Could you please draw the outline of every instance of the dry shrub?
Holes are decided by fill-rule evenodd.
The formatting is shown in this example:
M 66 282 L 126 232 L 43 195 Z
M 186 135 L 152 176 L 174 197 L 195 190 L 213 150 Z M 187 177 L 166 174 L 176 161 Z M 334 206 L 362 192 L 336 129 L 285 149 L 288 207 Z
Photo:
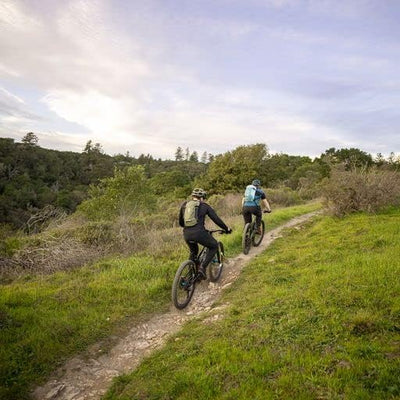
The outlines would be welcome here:
M 208 203 L 213 207 L 219 216 L 223 217 L 227 217 L 237 215 L 242 213 L 241 208 L 242 208 L 241 204 L 243 195 L 238 193 L 229 193 L 224 196 L 220 195 L 213 195 L 208 199 Z
M 161 230 L 148 230 L 143 233 L 141 245 L 144 247 L 140 250 L 149 250 L 152 256 L 163 256 L 167 255 L 176 250 L 180 248 L 184 242 L 183 236 L 181 228 L 169 228 Z
M 292 189 L 288 187 L 282 187 L 274 189 L 266 189 L 266 195 L 268 200 L 272 206 L 281 206 L 286 207 L 302 203 L 302 200 L 297 192 Z
M 102 246 L 107 244 L 111 242 L 113 238 L 113 227 L 112 223 L 103 221 L 91 221 L 77 229 L 75 234 L 78 240 L 85 244 L 93 246 Z
M 339 167 L 332 170 L 331 175 L 324 188 L 324 199 L 325 205 L 330 213 L 336 216 L 342 216 L 353 212 L 362 211 L 373 213 L 378 211 L 386 207 L 400 204 L 400 172 L 385 170 L 380 170 L 376 168 L 368 170 L 355 170 L 347 171 Z
M 159 211 L 152 214 L 142 214 L 133 216 L 132 213 L 122 213 L 112 221 L 90 221 L 79 213 L 75 213 L 59 223 L 53 228 L 39 234 L 17 238 L 13 241 L 10 239 L 0 258 L 0 281 L 6 281 L 23 275 L 52 273 L 61 270 L 68 270 L 79 267 L 88 262 L 94 262 L 107 255 L 116 254 L 130 254 L 140 252 L 147 252 L 153 255 L 164 255 L 181 248 L 184 243 L 181 229 L 178 225 L 178 217 L 181 201 L 171 202 L 164 201 L 159 207 Z M 218 195 L 212 196 L 209 201 L 226 223 L 231 226 L 230 220 L 241 215 L 241 203 L 242 195 L 238 193 L 224 196 Z
M 31 215 L 31 216 L 25 225 L 25 229 L 28 234 L 37 233 L 42 231 L 47 228 L 51 226 L 56 226 L 61 223 L 65 219 L 67 215 L 65 211 L 61 209 L 55 207 L 51 205 L 48 205 Z
M 4 257 L 0 259 L 0 280 L 5 281 L 23 275 L 34 273 L 46 274 L 81 266 L 87 262 L 99 259 L 105 252 L 104 248 L 90 246 L 86 246 L 81 242 L 76 239 L 69 237 L 47 237 L 41 239 L 40 243 L 25 247 L 19 250 L 11 257 Z

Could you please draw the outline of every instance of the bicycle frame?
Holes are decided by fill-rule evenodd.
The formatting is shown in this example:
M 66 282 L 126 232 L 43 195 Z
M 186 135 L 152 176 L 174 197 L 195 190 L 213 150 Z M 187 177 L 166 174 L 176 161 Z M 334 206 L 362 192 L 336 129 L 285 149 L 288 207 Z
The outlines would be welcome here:
M 258 234 L 256 228 L 255 216 L 253 214 L 251 223 L 246 223 L 243 231 L 242 244 L 243 253 L 248 254 L 252 245 L 256 247 L 260 245 L 264 236 L 265 230 L 265 224 L 262 218 L 260 228 L 262 233 Z

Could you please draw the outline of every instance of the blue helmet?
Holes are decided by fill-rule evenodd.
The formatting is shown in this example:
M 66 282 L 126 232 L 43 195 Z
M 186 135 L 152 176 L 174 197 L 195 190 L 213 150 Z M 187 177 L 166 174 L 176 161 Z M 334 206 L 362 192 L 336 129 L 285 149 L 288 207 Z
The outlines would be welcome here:
M 252 182 L 252 185 L 256 186 L 260 186 L 261 184 L 260 180 L 256 179 L 255 178 Z

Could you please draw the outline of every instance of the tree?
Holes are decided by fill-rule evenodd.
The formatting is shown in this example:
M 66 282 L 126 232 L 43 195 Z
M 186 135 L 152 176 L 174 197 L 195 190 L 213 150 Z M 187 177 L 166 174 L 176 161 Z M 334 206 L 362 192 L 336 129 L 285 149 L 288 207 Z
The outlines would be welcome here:
M 38 144 L 39 140 L 37 136 L 32 132 L 28 132 L 22 139 L 22 143 L 27 144 L 25 145 L 35 146 Z
M 201 161 L 204 165 L 205 163 L 206 165 L 207 161 L 208 156 L 206 151 L 204 151 L 201 157 Z
M 159 195 L 164 196 L 169 193 L 173 193 L 177 188 L 190 187 L 191 181 L 190 176 L 188 176 L 187 171 L 175 169 L 170 171 L 160 172 L 149 179 L 149 183 L 155 194 Z
M 175 160 L 178 161 L 183 161 L 184 157 L 183 153 L 183 149 L 179 146 L 176 151 L 175 154 Z
M 190 156 L 189 161 L 194 162 L 198 162 L 198 154 L 195 150 Z
M 79 205 L 79 210 L 92 220 L 113 220 L 119 216 L 124 215 L 136 216 L 142 212 L 150 210 L 154 208 L 156 199 L 148 183 L 142 166 L 131 166 L 121 170 L 115 170 L 114 177 L 105 178 L 101 180 L 99 185 L 90 187 L 89 192 L 90 198 Z
M 254 144 L 256 145 L 240 146 L 232 151 L 216 156 L 209 166 L 208 171 L 199 181 L 198 183 L 205 187 L 211 193 L 220 193 L 229 190 L 241 190 L 255 178 L 260 178 L 263 182 L 264 174 L 264 165 L 268 155 L 268 147 L 264 144 Z
M 367 153 L 356 148 L 344 149 L 336 150 L 335 148 L 331 148 L 327 150 L 321 155 L 321 159 L 325 162 L 333 164 L 343 163 L 348 171 L 353 168 L 358 168 L 363 167 L 370 168 L 373 164 L 373 159 L 371 155 Z
M 100 154 L 104 154 L 104 152 L 100 143 L 95 143 L 93 146 L 92 140 L 89 140 L 86 144 L 84 149 L 83 152 L 87 154 L 93 154 L 91 153 Z

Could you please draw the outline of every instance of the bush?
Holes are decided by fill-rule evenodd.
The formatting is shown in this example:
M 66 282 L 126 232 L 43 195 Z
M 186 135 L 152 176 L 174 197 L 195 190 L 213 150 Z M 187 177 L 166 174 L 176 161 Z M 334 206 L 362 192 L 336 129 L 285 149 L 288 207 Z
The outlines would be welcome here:
M 220 195 L 212 195 L 207 201 L 215 210 L 220 217 L 228 217 L 238 215 L 240 215 L 242 211 L 242 207 L 241 203 L 242 199 L 242 195 L 237 193 L 229 193 L 224 196 Z
M 90 186 L 89 193 L 89 199 L 79 205 L 78 210 L 88 218 L 93 221 L 101 221 L 105 220 L 112 221 L 123 215 L 129 215 L 133 216 L 153 210 L 156 202 L 156 198 L 149 185 L 146 179 L 143 168 L 134 166 L 121 170 L 116 170 L 113 177 L 103 179 L 98 186 Z
M 0 255 L 9 257 L 16 253 L 16 252 L 22 248 L 22 242 L 20 238 L 15 236 L 12 236 L 0 241 Z
M 376 212 L 389 206 L 400 204 L 400 172 L 385 170 L 380 170 L 376 168 L 368 170 L 362 169 L 354 169 L 347 172 L 343 167 L 339 167 L 332 170 L 330 177 L 325 184 L 323 196 L 325 205 L 330 213 L 337 216 L 342 216 L 356 211 Z
M 77 238 L 85 244 L 92 245 L 96 245 L 96 246 L 108 244 L 112 241 L 112 227 L 111 223 L 107 222 L 99 222 L 90 222 L 80 228 L 77 232 Z
M 284 207 L 296 205 L 302 203 L 302 200 L 297 192 L 292 189 L 288 187 L 283 187 L 275 189 L 266 189 L 266 196 L 271 206 L 275 206 L 279 205 Z

